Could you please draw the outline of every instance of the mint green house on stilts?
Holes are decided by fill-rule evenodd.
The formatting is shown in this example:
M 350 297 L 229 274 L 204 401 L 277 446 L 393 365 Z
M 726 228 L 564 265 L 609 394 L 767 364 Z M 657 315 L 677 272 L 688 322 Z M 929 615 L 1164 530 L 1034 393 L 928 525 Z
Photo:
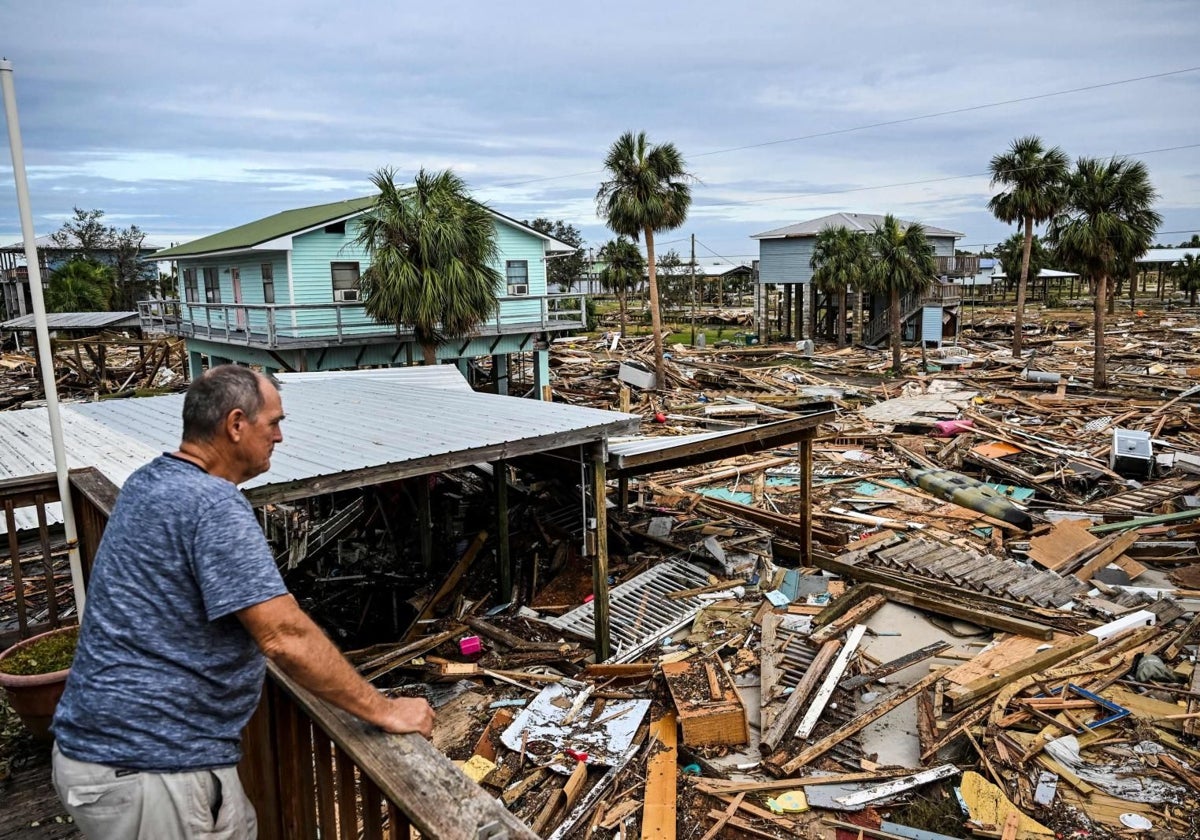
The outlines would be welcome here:
M 185 337 L 192 378 L 208 366 L 230 362 L 258 366 L 268 372 L 317 371 L 408 365 L 421 360 L 422 353 L 409 328 L 376 322 L 365 313 L 358 282 L 371 260 L 356 242 L 358 219 L 371 208 L 373 196 L 290 210 L 156 253 L 154 260 L 172 260 L 176 264 L 180 299 L 141 301 L 139 311 L 142 327 Z M 456 362 L 466 374 L 473 359 L 491 357 L 490 373 L 496 392 L 509 394 L 509 372 L 513 354 L 531 354 L 534 397 L 543 397 L 549 383 L 548 344 L 555 333 L 586 328 L 584 298 L 579 294 L 549 294 L 547 286 L 546 260 L 573 252 L 575 248 L 492 210 L 499 259 L 495 267 L 503 278 L 497 311 L 471 335 L 450 337 L 438 350 L 439 361 Z

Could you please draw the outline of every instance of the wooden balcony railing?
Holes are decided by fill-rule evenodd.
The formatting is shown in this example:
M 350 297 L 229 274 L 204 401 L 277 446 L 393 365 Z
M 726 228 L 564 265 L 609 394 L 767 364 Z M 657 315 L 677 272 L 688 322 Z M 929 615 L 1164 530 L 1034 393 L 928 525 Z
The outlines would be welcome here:
M 410 840 L 412 827 L 423 837 L 462 840 L 535 840 L 535 834 L 419 735 L 386 735 L 310 694 L 271 665 L 267 684 L 257 712 L 244 733 L 240 775 L 258 814 L 260 839 L 319 838 L 323 840 Z
M 262 699 L 243 735 L 243 758 L 238 771 L 257 812 L 261 840 L 309 838 L 324 840 L 410 840 L 413 827 L 425 838 L 452 840 L 536 840 L 536 835 L 420 736 L 385 734 L 315 697 L 270 665 Z M 66 550 L 61 527 L 51 525 L 46 507 L 60 500 L 54 474 L 0 481 L 0 505 L 4 510 L 8 556 L 0 556 L 0 650 L 15 640 L 76 621 Z M 73 470 L 69 478 L 86 581 L 118 489 L 96 469 Z
M 0 554 L 0 649 L 18 640 L 77 621 L 71 584 L 67 547 L 60 526 L 52 527 L 47 507 L 60 501 L 56 476 L 51 473 L 24 478 L 0 481 L 0 503 L 3 507 L 5 528 L 4 554 Z M 96 469 L 88 468 L 71 471 L 70 484 L 76 517 L 82 567 L 86 581 L 107 519 L 116 498 L 117 488 Z
M 935 257 L 937 264 L 937 276 L 973 276 L 979 273 L 980 257 L 976 255 L 956 255 L 952 256 L 939 256 Z

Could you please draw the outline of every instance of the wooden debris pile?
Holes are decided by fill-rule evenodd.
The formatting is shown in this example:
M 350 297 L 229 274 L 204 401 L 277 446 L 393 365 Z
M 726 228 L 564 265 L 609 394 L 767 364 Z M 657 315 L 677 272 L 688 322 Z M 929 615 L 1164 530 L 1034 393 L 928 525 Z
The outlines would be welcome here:
M 55 377 L 60 394 L 86 398 L 116 394 L 131 395 L 140 391 L 179 390 L 186 387 L 187 357 L 183 339 L 174 338 L 135 339 L 123 335 L 106 333 L 98 336 L 75 339 L 58 338 L 53 341 Z M 19 408 L 26 402 L 44 398 L 36 356 L 18 352 L 7 352 L 0 355 L 0 409 Z

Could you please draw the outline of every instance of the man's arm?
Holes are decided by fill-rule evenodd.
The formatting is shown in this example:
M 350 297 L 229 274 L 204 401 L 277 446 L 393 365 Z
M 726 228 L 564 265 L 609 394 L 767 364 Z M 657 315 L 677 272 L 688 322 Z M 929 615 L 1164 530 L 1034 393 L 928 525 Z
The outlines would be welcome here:
M 317 696 L 350 713 L 389 732 L 398 733 L 416 732 L 428 738 L 431 734 L 434 716 L 432 709 L 424 699 L 386 697 L 364 680 L 325 634 L 299 606 L 293 597 L 288 593 L 236 612 L 237 616 L 264 654 L 290 677 Z

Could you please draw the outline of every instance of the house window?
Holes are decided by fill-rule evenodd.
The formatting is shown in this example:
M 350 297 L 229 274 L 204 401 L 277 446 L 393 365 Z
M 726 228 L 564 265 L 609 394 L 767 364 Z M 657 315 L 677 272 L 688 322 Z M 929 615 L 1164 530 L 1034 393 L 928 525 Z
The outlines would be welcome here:
M 273 273 L 273 264 L 269 263 L 265 263 L 261 265 L 261 272 L 263 287 L 263 299 L 265 304 L 275 304 L 275 295 Z
M 528 262 L 524 260 L 508 260 L 506 264 L 507 292 L 509 296 L 528 295 Z
M 185 299 L 187 303 L 192 304 L 196 303 L 198 299 L 198 293 L 196 273 L 195 268 L 184 268 L 183 273 L 184 289 Z
M 206 303 L 217 304 L 221 303 L 218 268 L 214 267 L 204 267 L 203 273 L 205 296 Z
M 324 232 L 327 234 L 331 234 L 344 235 L 346 232 L 346 224 L 345 219 L 341 221 L 330 224 L 324 227 Z
M 340 302 L 355 302 L 360 299 L 359 286 L 360 271 L 358 262 L 331 262 L 331 269 L 333 296 L 334 300 Z

